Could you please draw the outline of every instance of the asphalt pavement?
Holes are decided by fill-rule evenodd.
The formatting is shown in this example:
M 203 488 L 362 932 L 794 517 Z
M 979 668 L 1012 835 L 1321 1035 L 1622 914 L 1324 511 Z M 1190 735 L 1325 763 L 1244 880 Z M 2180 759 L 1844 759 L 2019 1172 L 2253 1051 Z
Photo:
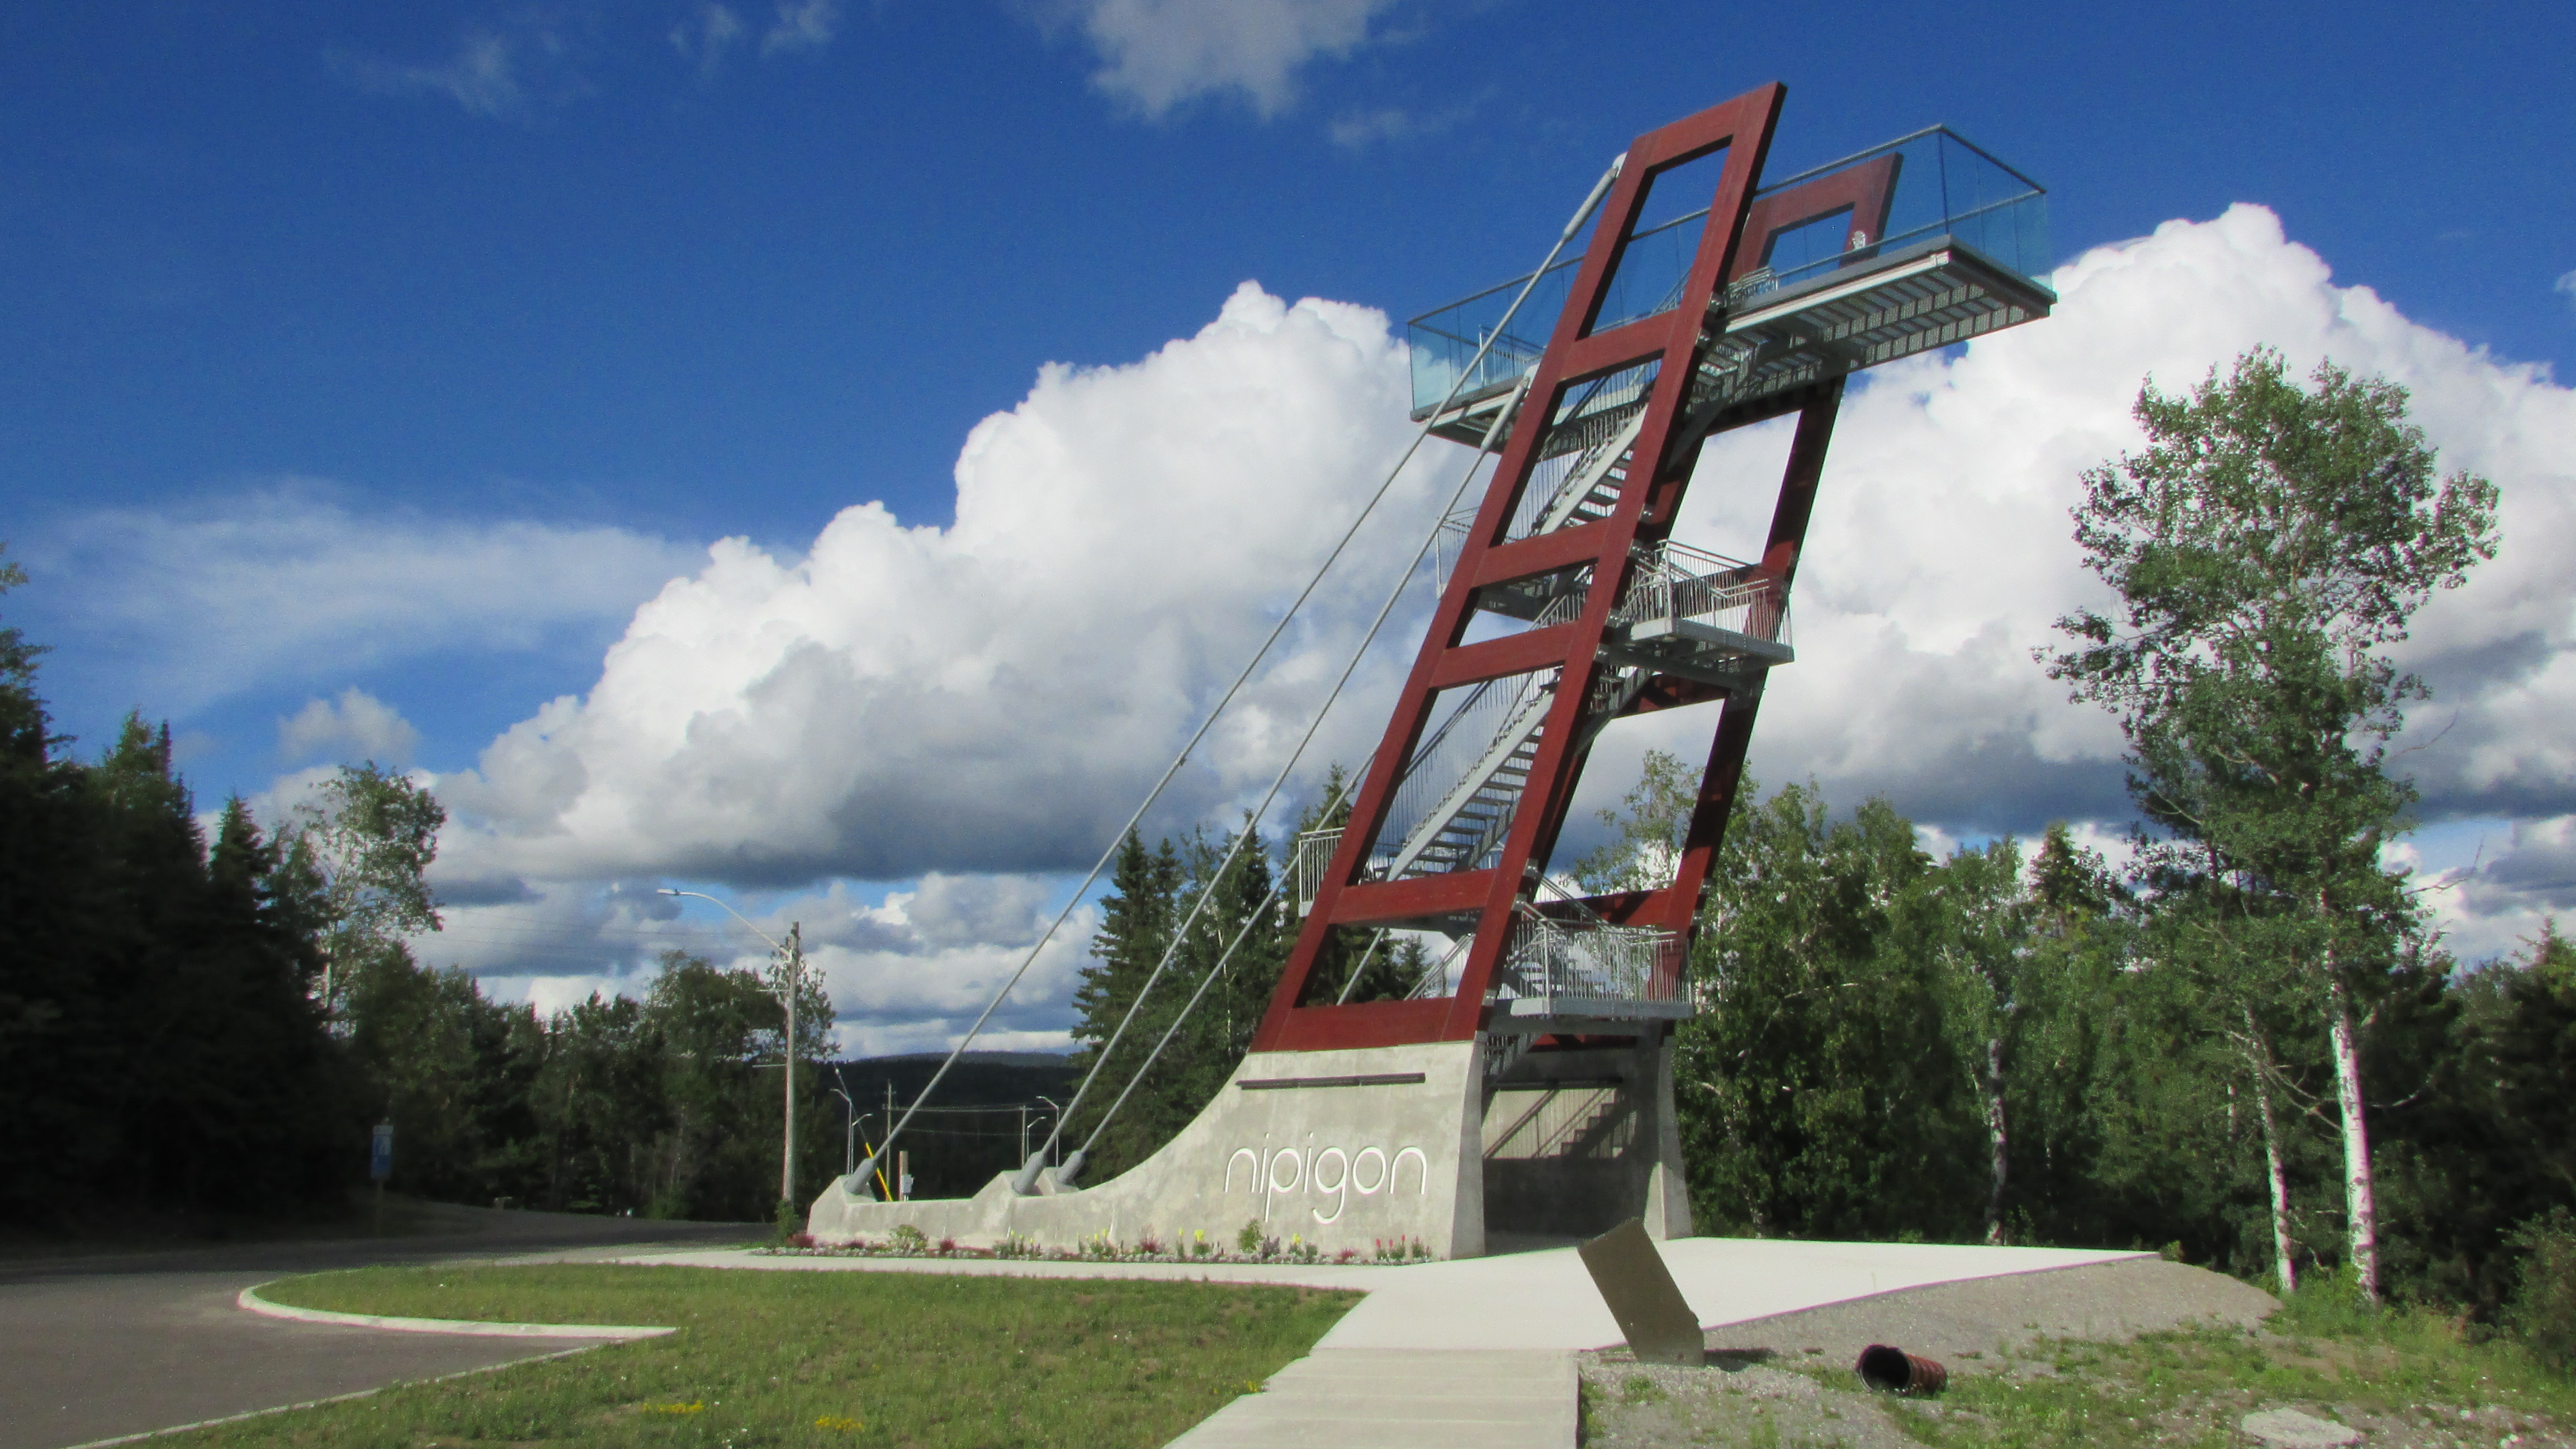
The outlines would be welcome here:
M 762 1224 L 700 1224 L 464 1208 L 425 1208 L 436 1230 L 406 1237 L 263 1243 L 162 1252 L 0 1263 L 0 1449 L 58 1449 L 529 1359 L 582 1347 L 585 1341 L 467 1337 L 305 1324 L 252 1315 L 234 1306 L 240 1289 L 293 1274 L 369 1265 L 597 1254 L 745 1242 L 766 1235 Z

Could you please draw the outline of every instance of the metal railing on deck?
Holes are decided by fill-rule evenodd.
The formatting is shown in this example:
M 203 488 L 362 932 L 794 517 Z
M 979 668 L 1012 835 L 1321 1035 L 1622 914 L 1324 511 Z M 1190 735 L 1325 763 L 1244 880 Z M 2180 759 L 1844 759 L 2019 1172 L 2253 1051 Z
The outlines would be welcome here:
M 1299 915 L 1305 914 L 1312 904 L 1345 832 L 1340 826 L 1303 833 L 1297 837 L 1291 868 L 1293 873 L 1295 898 Z
M 1546 915 L 1526 900 L 1516 907 L 1513 933 L 1499 974 L 1504 997 L 1611 1005 L 1618 1002 L 1663 1003 L 1684 1001 L 1682 977 L 1683 943 L 1678 933 L 1658 928 L 1619 926 L 1592 920 L 1567 921 Z
M 1763 186 L 1755 202 L 1864 166 L 1888 167 L 1893 181 L 1880 236 L 1849 238 L 1845 217 L 1829 216 L 1745 243 L 1763 249 L 1721 303 L 1733 307 L 1775 290 L 1786 290 L 1930 238 L 1948 236 L 2026 278 L 2039 279 L 2052 265 L 2043 187 L 1947 128 L 1935 126 Z M 1416 417 L 1423 416 L 1458 384 L 1457 402 L 1501 391 L 1538 363 L 1584 257 L 1570 255 L 1543 274 L 1508 332 L 1496 332 L 1503 314 L 1527 277 L 1515 278 L 1410 320 L 1407 335 Z M 1630 236 L 1595 331 L 1671 307 L 1678 300 L 1678 283 L 1695 257 L 1706 215 L 1704 208 Z M 1489 335 L 1495 342 L 1471 376 L 1460 376 Z
M 1791 645 L 1788 606 L 1777 581 L 1753 571 L 1750 565 L 1699 549 L 1668 542 L 1640 552 L 1629 586 L 1611 615 L 1613 623 L 1632 626 L 1643 622 L 1689 620 L 1734 633 L 1759 644 Z

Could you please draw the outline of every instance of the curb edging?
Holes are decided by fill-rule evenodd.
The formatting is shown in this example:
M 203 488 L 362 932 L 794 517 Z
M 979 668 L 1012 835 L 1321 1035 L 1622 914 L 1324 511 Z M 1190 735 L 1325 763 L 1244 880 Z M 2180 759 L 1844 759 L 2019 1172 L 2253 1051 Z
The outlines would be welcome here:
M 276 1303 L 261 1297 L 257 1289 L 273 1285 L 265 1283 L 242 1289 L 236 1297 L 237 1307 L 258 1315 L 293 1321 L 340 1326 L 365 1327 L 391 1331 L 476 1336 L 632 1341 L 676 1334 L 677 1327 L 625 1325 L 584 1325 L 494 1322 L 356 1314 L 297 1307 Z

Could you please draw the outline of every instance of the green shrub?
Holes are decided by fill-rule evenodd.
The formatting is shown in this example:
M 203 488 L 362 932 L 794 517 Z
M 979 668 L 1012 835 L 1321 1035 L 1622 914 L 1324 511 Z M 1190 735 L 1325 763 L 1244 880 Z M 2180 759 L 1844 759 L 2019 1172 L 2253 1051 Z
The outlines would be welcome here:
M 2561 1370 L 2576 1368 L 2576 1217 L 2563 1207 L 2525 1224 L 2509 1241 L 2522 1253 L 2519 1282 L 2508 1309 L 2507 1322 L 2539 1360 Z
M 2374 1341 L 2390 1329 L 2393 1319 L 2391 1309 L 2373 1305 L 2362 1293 L 2358 1275 L 2348 1262 L 2330 1268 L 2320 1265 L 2301 1274 L 2296 1291 L 2282 1296 L 2283 1309 L 2270 1320 L 2273 1331 L 2320 1337 L 2350 1337 Z

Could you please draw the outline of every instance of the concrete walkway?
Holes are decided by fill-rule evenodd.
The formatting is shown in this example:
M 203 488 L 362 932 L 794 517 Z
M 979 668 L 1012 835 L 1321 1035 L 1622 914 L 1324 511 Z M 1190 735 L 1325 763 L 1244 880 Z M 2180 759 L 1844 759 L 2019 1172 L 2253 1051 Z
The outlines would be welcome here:
M 1622 1336 L 1572 1247 L 1412 1265 L 1181 1264 L 965 1259 L 908 1259 L 774 1255 L 741 1250 L 618 1255 L 615 1261 L 778 1271 L 859 1271 L 1073 1278 L 1128 1278 L 1273 1284 L 1356 1290 L 1369 1296 L 1322 1338 L 1318 1349 L 1583 1350 L 1616 1346 Z M 1705 1326 L 1714 1327 L 1916 1287 L 2153 1256 L 2135 1253 L 2055 1249 L 1690 1238 L 1659 1245 L 1676 1281 Z
M 1320 1349 L 1273 1375 L 1263 1393 L 1241 1396 L 1174 1442 L 1170 1449 L 1272 1449 L 1276 1446 L 1326 1446 L 1347 1449 L 1570 1449 L 1577 1441 L 1579 1392 L 1574 1358 L 1570 1354 L 1530 1350 Z
M 1369 1295 L 1322 1338 L 1314 1352 L 1273 1376 L 1264 1392 L 1237 1400 L 1176 1441 L 1172 1449 L 1392 1449 L 1474 1444 L 1499 1449 L 1573 1449 L 1577 1422 L 1576 1352 L 1619 1345 L 1621 1334 L 1572 1247 L 1561 1247 L 1471 1259 L 1391 1267 L 1364 1265 L 1089 1263 L 975 1259 L 937 1260 L 772 1255 L 743 1251 L 622 1255 L 618 1261 L 773 1271 L 858 1271 L 1066 1278 L 1132 1278 L 1290 1285 L 1362 1291 Z M 1943 1245 L 1862 1244 L 1692 1238 L 1661 1244 L 1666 1263 L 1704 1326 L 1713 1328 L 1915 1288 L 2151 1257 L 2139 1253 Z

